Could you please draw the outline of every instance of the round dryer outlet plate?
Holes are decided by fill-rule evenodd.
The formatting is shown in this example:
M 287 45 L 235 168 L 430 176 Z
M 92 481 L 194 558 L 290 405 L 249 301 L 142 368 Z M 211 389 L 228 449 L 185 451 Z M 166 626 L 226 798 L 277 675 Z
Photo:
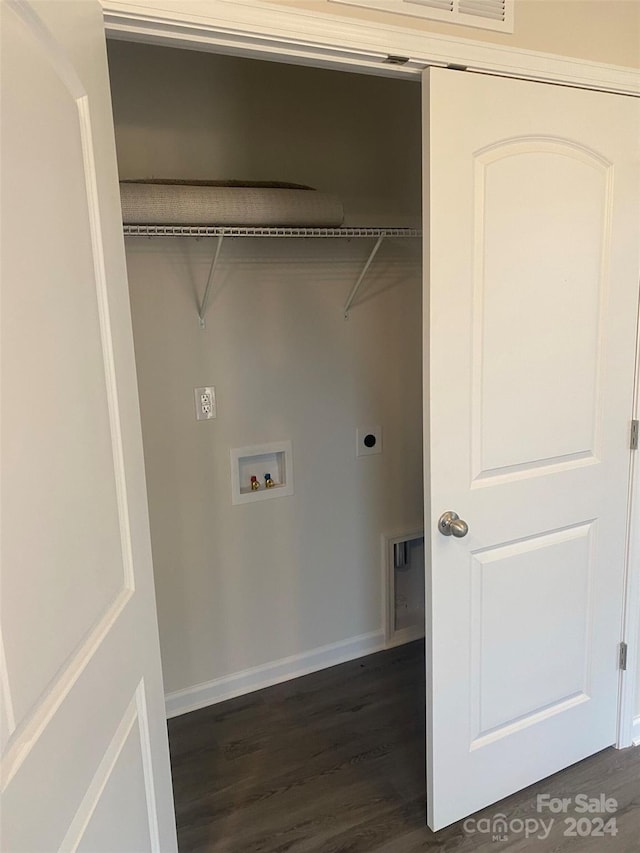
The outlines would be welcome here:
M 356 433 L 356 457 L 368 455 L 380 454 L 382 451 L 382 428 L 379 424 L 374 426 L 362 427 L 357 428 Z

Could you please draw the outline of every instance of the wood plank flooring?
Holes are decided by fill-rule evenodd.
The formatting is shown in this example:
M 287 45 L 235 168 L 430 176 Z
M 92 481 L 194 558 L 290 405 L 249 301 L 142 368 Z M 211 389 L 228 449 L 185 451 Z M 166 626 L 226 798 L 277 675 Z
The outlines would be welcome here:
M 463 821 L 435 834 L 425 827 L 424 732 L 424 651 L 419 642 L 348 663 L 170 720 L 169 728 L 180 853 L 207 851 L 231 853 L 417 853 L 421 851 L 526 851 L 614 851 L 618 853 L 640 853 L 640 749 L 608 749 L 475 815 L 476 819 L 502 813 L 515 822 L 506 839 L 496 841 L 487 833 L 465 831 Z M 603 793 L 618 800 L 616 837 L 565 837 L 565 815 L 558 815 L 547 839 L 526 838 L 517 820 L 550 818 L 535 811 L 537 793 L 570 798 L 581 792 L 593 798 Z

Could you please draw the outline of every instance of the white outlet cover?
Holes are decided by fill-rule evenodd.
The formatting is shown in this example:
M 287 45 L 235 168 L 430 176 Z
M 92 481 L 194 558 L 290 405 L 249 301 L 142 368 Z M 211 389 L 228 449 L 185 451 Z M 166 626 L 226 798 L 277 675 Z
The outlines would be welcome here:
M 217 414 L 216 407 L 215 388 L 212 386 L 200 387 L 194 389 L 196 416 L 196 420 L 207 420 L 216 418 Z
M 356 429 L 356 455 L 357 457 L 382 453 L 383 445 L 383 439 L 382 428 L 379 424 L 374 426 L 360 427 Z

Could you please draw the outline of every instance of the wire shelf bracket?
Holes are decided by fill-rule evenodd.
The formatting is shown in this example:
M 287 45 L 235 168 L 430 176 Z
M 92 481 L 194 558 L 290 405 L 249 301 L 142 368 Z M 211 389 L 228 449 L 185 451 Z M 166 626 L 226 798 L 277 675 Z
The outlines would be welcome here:
M 383 233 L 377 236 L 376 242 L 371 251 L 356 281 L 353 286 L 345 303 L 343 311 L 345 320 L 349 320 L 349 311 L 361 287 L 362 283 L 371 264 L 382 244 L 386 235 Z
M 201 329 L 206 328 L 206 324 L 205 317 L 217 266 L 225 235 L 221 234 L 217 238 L 217 242 L 210 268 L 206 284 L 201 303 L 198 307 L 199 324 Z

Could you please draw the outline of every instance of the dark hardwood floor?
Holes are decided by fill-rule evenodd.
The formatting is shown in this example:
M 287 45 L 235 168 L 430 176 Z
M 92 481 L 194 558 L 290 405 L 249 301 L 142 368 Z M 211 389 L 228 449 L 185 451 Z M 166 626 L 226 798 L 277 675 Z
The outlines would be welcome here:
M 467 832 L 463 821 L 434 835 L 425 826 L 423 646 L 419 642 L 339 666 L 170 720 L 169 729 L 180 851 L 226 851 L 230 853 L 416 853 L 420 851 L 595 851 L 609 850 L 624 853 L 640 852 L 640 749 L 608 749 L 473 816 L 476 820 L 503 812 L 511 826 L 506 839 L 494 840 L 489 832 Z M 619 803 L 615 817 L 617 835 L 565 837 L 565 817 L 582 817 L 573 811 L 556 816 L 547 838 L 542 838 L 553 814 L 536 812 L 536 794 L 564 797 L 606 795 Z M 593 823 L 580 825 L 580 831 L 601 829 L 593 814 L 586 815 Z M 530 837 L 526 839 L 523 822 L 542 819 L 546 824 L 530 824 Z

